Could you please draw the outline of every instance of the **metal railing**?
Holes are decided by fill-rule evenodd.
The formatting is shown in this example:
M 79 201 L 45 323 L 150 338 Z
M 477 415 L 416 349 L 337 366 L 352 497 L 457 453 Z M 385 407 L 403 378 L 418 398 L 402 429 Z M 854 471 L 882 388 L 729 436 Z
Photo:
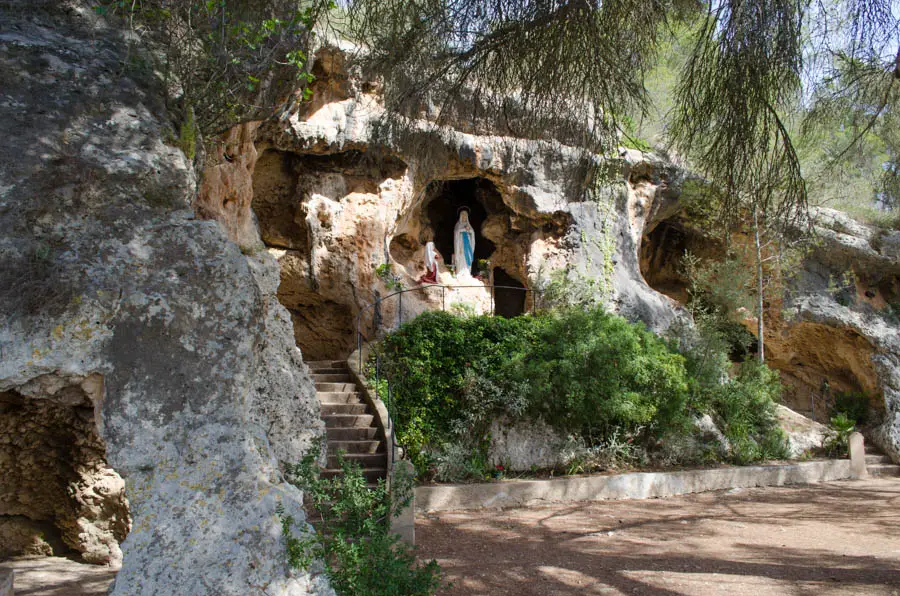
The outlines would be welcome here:
M 403 323 L 403 295 L 414 292 L 424 292 L 431 288 L 441 288 L 441 311 L 447 311 L 446 295 L 448 290 L 473 289 L 489 290 L 490 300 L 489 314 L 496 317 L 496 290 L 509 290 L 525 293 L 523 308 L 528 306 L 528 294 L 531 293 L 531 312 L 537 312 L 540 302 L 540 290 L 516 286 L 481 284 L 458 286 L 450 286 L 439 284 L 427 284 L 412 288 L 402 289 L 382 297 L 378 296 L 375 301 L 363 307 L 357 317 L 357 342 L 358 368 L 360 376 L 369 381 L 368 372 L 364 367 L 363 354 L 365 347 L 380 338 L 378 333 L 388 331 L 382 328 L 381 306 L 390 300 L 396 298 L 397 306 L 397 316 L 396 327 L 399 328 Z M 386 382 L 386 390 L 381 389 L 381 381 L 384 376 L 381 353 L 376 352 L 375 356 L 373 397 L 384 402 L 388 415 L 386 432 L 392 439 L 392 455 L 396 454 L 397 445 L 393 419 L 394 415 L 393 398 L 390 382 Z M 363 334 L 363 317 L 370 311 L 372 312 L 370 330 L 371 337 Z M 392 461 L 397 460 L 393 456 Z M 384 393 L 383 397 L 379 392 Z

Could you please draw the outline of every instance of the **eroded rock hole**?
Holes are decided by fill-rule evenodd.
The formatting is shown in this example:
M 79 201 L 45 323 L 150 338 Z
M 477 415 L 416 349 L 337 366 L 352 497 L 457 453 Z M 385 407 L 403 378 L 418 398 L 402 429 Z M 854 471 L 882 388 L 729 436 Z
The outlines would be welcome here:
M 79 385 L 71 385 L 48 394 L 30 396 L 11 391 L 0 393 L 0 559 L 16 555 L 75 556 L 88 563 L 118 565 L 122 557 L 119 545 L 129 532 L 131 523 L 123 480 L 106 462 L 105 446 L 97 431 L 93 404 Z
M 685 254 L 691 247 L 691 236 L 678 227 L 666 222 L 661 222 L 650 232 L 643 237 L 640 252 L 640 269 L 645 281 L 655 290 L 668 296 L 683 304 L 688 300 L 688 281 L 683 273 L 682 260 Z
M 277 298 L 291 313 L 296 343 L 306 361 L 345 358 L 355 346 L 355 324 L 358 307 L 353 285 L 357 280 L 357 256 L 365 250 L 366 235 L 381 236 L 367 230 L 369 223 L 355 215 L 359 202 L 376 202 L 385 180 L 401 177 L 406 168 L 404 163 L 388 156 L 371 156 L 358 150 L 326 155 L 307 155 L 268 149 L 261 154 L 254 169 L 252 207 L 258 219 L 262 240 L 279 261 L 282 276 Z
M 435 247 L 449 265 L 454 247 L 453 230 L 459 218 L 459 212 L 464 208 L 469 209 L 469 220 L 475 232 L 475 242 L 473 274 L 477 272 L 477 264 L 479 260 L 490 259 L 496 248 L 494 243 L 483 236 L 482 227 L 489 216 L 503 212 L 505 208 L 500 194 L 491 182 L 482 178 L 440 181 L 432 182 L 426 191 L 426 201 L 425 214 L 433 235 Z
M 525 291 L 525 286 L 518 280 L 513 277 L 501 268 L 498 267 L 493 269 L 493 283 L 495 287 L 494 291 L 495 311 L 496 315 L 510 318 L 523 314 L 526 310 L 527 300 L 531 295 Z

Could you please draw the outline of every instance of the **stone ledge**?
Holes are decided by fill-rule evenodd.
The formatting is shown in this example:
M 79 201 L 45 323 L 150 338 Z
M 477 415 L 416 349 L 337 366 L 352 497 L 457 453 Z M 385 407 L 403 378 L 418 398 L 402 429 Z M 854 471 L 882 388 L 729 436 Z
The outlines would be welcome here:
M 509 481 L 481 484 L 471 484 L 418 487 L 415 491 L 416 510 L 420 512 L 522 506 L 544 501 L 582 501 L 656 498 L 726 489 L 805 484 L 846 479 L 851 477 L 850 460 L 821 460 L 797 463 L 665 472 L 632 473 L 604 476 L 588 476 L 570 477 L 547 480 Z

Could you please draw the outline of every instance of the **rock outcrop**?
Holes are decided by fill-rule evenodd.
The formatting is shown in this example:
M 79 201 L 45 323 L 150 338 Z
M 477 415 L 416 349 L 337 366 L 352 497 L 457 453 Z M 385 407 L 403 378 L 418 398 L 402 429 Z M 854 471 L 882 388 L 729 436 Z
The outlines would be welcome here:
M 896 460 L 900 462 L 900 376 L 900 316 L 900 233 L 858 223 L 844 213 L 823 208 L 814 211 L 815 231 L 813 248 L 787 274 L 781 295 L 767 295 L 766 350 L 768 364 L 781 372 L 787 407 L 826 423 L 839 393 L 868 395 L 875 419 L 869 422 L 868 434 Z M 687 300 L 687 281 L 679 265 L 686 250 L 701 258 L 722 259 L 724 248 L 718 240 L 709 237 L 686 210 L 680 209 L 676 200 L 674 208 L 663 211 L 665 217 L 647 232 L 642 250 L 642 271 L 651 284 L 676 300 Z M 756 333 L 755 318 L 744 322 L 750 331 Z
M 896 462 L 900 462 L 900 308 L 900 231 L 889 231 L 861 224 L 843 213 L 828 209 L 819 209 L 816 215 L 816 233 L 821 242 L 805 260 L 800 274 L 793 279 L 784 307 L 790 318 L 769 340 L 774 347 L 774 365 L 812 389 L 808 393 L 813 395 L 825 380 L 828 393 L 840 391 L 862 391 L 870 396 L 877 411 L 878 423 L 871 433 L 874 440 Z
M 242 249 L 225 234 L 239 240 L 250 224 L 230 229 L 198 217 L 191 205 L 197 192 L 194 171 L 180 150 L 165 143 L 173 128 L 153 78 L 117 32 L 104 27 L 87 4 L 81 2 L 6 0 L 0 10 L 0 253 L 0 327 L 0 529 L 39 551 L 47 548 L 33 542 L 35 528 L 52 524 L 65 544 L 82 552 L 87 560 L 116 562 L 119 539 L 124 557 L 112 594 L 268 594 L 331 593 L 321 579 L 287 570 L 278 506 L 302 523 L 301 492 L 283 480 L 277 462 L 294 459 L 319 440 L 322 427 L 310 380 L 291 336 L 289 315 L 277 301 L 278 265 L 264 252 Z
M 376 316 L 384 329 L 427 309 L 450 308 L 462 302 L 484 311 L 497 305 L 511 314 L 531 309 L 539 300 L 534 291 L 543 287 L 554 270 L 564 269 L 570 278 L 592 284 L 615 310 L 664 331 L 679 314 L 678 304 L 647 286 L 639 270 L 638 251 L 645 222 L 678 196 L 681 177 L 677 169 L 640 152 L 625 151 L 620 158 L 601 160 L 557 143 L 464 133 L 450 128 L 437 128 L 425 120 L 408 122 L 403 136 L 385 132 L 386 123 L 377 85 L 348 75 L 342 53 L 329 47 L 318 53 L 313 99 L 282 119 L 233 131 L 224 144 L 227 160 L 220 158 L 198 201 L 198 211 L 220 220 L 242 246 L 250 247 L 256 239 L 242 232 L 256 216 L 262 240 L 281 265 L 279 298 L 291 313 L 297 343 L 309 359 L 345 358 L 355 347 L 357 320 L 369 335 L 375 322 L 369 304 L 397 289 L 420 286 L 426 241 L 433 240 L 448 265 L 452 250 L 452 230 L 460 207 L 470 208 L 476 231 L 476 260 L 480 260 L 480 280 L 459 280 L 443 265 L 439 282 L 457 289 L 421 290 L 404 295 L 402 309 L 398 299 L 384 302 Z M 483 286 L 492 282 L 511 286 L 510 297 L 494 296 Z M 583 185 L 590 168 L 604 173 L 587 193 Z

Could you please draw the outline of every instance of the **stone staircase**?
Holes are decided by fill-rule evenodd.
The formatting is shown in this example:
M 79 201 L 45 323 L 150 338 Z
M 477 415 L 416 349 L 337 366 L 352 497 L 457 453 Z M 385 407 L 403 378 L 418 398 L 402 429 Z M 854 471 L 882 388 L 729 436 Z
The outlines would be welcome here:
M 877 477 L 900 477 L 900 465 L 893 464 L 890 458 L 879 449 L 873 445 L 866 445 L 866 468 L 869 475 Z
M 383 434 L 376 424 L 372 409 L 362 398 L 344 360 L 306 362 L 314 381 L 326 429 L 327 451 L 327 466 L 321 473 L 323 477 L 329 478 L 339 475 L 341 471 L 338 462 L 338 454 L 343 452 L 344 458 L 358 463 L 369 485 L 373 486 L 387 475 L 387 456 Z

